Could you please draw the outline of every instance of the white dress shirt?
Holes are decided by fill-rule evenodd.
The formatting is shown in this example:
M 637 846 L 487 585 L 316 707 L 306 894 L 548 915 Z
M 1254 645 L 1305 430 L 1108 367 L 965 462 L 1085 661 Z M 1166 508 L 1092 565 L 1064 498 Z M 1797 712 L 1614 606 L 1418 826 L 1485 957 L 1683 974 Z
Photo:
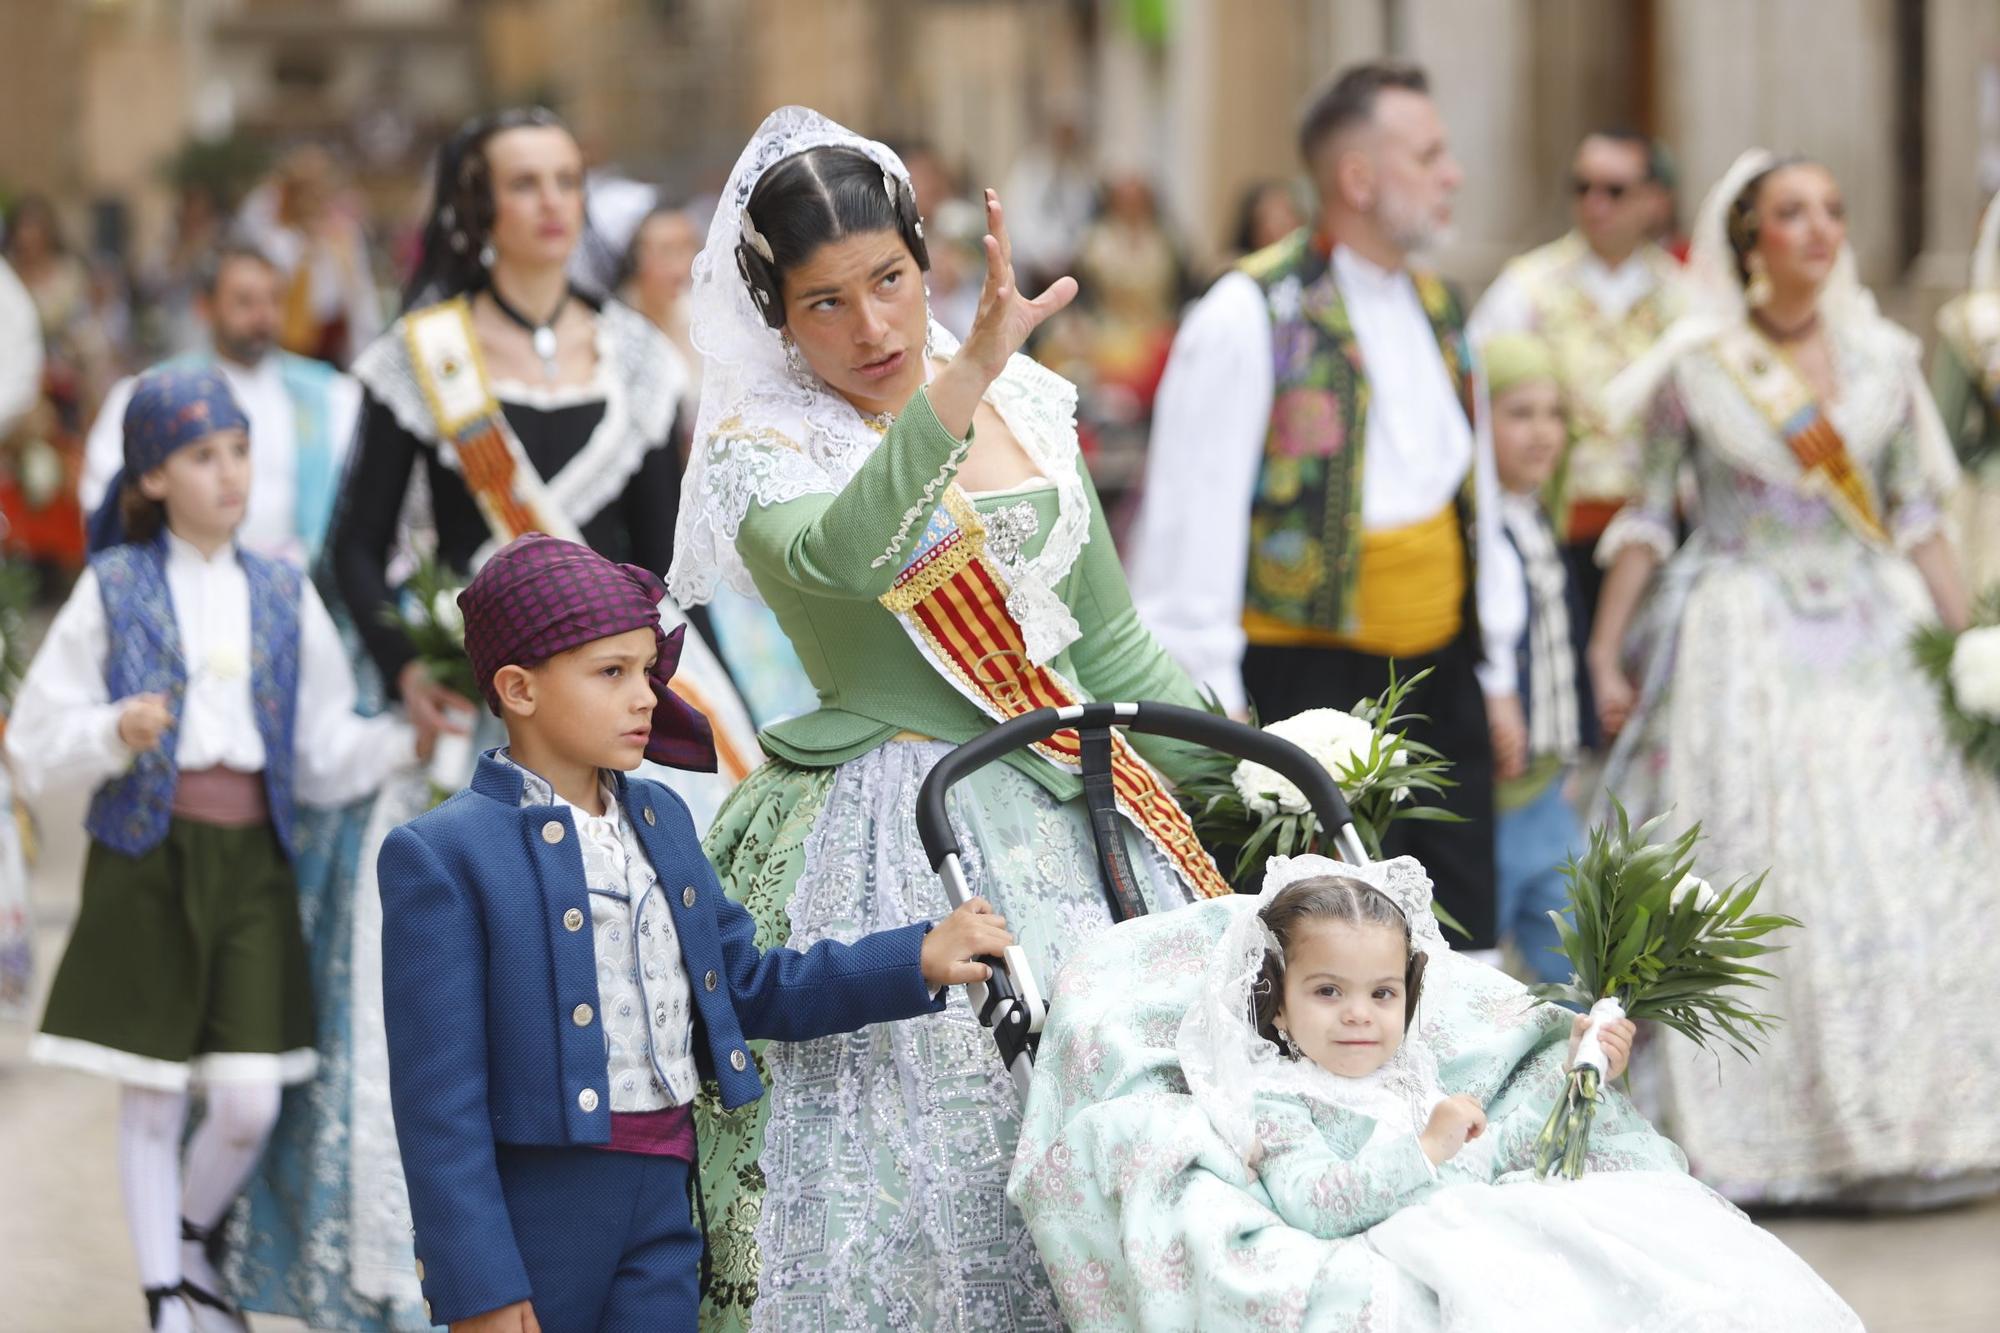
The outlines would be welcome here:
M 250 368 L 217 355 L 214 362 L 249 421 L 252 458 L 252 481 L 245 517 L 237 532 L 238 542 L 255 553 L 303 565 L 307 554 L 297 525 L 297 467 L 295 405 L 285 386 L 280 359 L 274 353 Z M 95 512 L 123 461 L 123 419 L 137 377 L 125 377 L 112 386 L 89 432 L 79 496 L 86 513 Z M 342 374 L 329 385 L 326 437 L 333 459 L 333 475 L 337 485 L 355 430 L 361 399 L 359 383 Z
M 1275 392 L 1271 316 L 1262 287 L 1247 274 L 1232 271 L 1192 308 L 1181 326 L 1156 398 L 1143 506 L 1129 547 L 1129 576 L 1138 613 L 1172 656 L 1233 711 L 1246 705 L 1241 670 L 1250 513 Z M 1478 606 L 1484 643 L 1478 675 L 1487 694 L 1511 694 L 1515 688 L 1513 648 L 1527 615 L 1517 562 L 1500 529 L 1490 438 L 1468 423 L 1414 284 L 1406 272 L 1383 270 L 1343 247 L 1335 250 L 1332 264 L 1368 373 L 1370 396 L 1364 430 L 1361 517 L 1369 531 L 1403 527 L 1430 517 L 1452 502 L 1472 467 L 1477 503 Z
M 126 771 L 134 754 L 117 736 L 122 700 L 110 699 L 105 676 L 110 639 L 95 571 L 86 570 L 56 617 L 24 679 L 6 733 L 6 749 L 25 796 L 86 795 Z M 250 587 L 232 546 L 206 558 L 193 546 L 168 533 L 166 577 L 188 677 L 174 761 L 182 772 L 219 766 L 246 773 L 262 772 L 267 757 L 252 705 Z M 395 716 L 364 718 L 355 713 L 356 687 L 337 630 L 309 580 L 302 585 L 295 735 L 294 793 L 302 804 L 336 808 L 373 792 L 391 771 L 415 762 L 414 736 L 409 727 Z
M 0 436 L 4 436 L 21 416 L 33 407 L 39 397 L 44 354 L 39 316 L 30 294 L 4 259 L 0 259 Z

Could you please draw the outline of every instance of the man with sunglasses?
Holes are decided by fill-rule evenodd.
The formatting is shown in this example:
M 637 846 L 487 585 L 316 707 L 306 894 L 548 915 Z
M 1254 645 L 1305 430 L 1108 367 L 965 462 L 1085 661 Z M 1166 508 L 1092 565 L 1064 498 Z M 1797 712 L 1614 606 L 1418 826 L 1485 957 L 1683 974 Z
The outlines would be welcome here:
M 1574 228 L 1562 238 L 1516 258 L 1506 266 L 1474 311 L 1471 327 L 1475 346 L 1503 333 L 1533 333 L 1550 345 L 1568 406 L 1572 438 L 1548 496 L 1558 531 L 1565 543 L 1572 587 L 1579 589 L 1586 617 L 1594 612 L 1601 575 L 1593 559 L 1595 544 L 1618 509 L 1638 489 L 1641 461 L 1641 435 L 1637 428 L 1614 429 L 1605 419 L 1599 402 L 1605 385 L 1649 348 L 1680 312 L 1679 266 L 1655 239 L 1670 218 L 1666 152 L 1655 140 L 1631 130 L 1603 129 L 1588 135 L 1577 148 L 1570 175 Z M 1589 637 L 1586 623 L 1577 641 Z

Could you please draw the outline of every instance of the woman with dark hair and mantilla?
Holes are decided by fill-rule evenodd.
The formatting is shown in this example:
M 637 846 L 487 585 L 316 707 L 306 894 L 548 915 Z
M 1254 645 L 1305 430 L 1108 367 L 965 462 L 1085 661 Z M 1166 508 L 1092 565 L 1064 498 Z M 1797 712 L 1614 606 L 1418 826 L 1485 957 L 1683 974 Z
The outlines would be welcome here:
M 750 777 L 720 814 L 705 844 L 729 892 L 758 919 L 761 945 L 843 939 L 935 915 L 946 903 L 915 832 L 917 788 L 941 755 L 1011 715 L 1070 700 L 1148 698 L 1198 706 L 1199 693 L 1139 623 L 1076 440 L 1074 386 L 1015 352 L 1036 326 L 1073 299 L 1076 283 L 1064 277 L 1034 300 L 1016 289 L 1001 202 L 987 193 L 986 280 L 974 326 L 962 346 L 927 315 L 924 235 L 905 168 L 892 152 L 800 107 L 773 112 L 735 164 L 695 269 L 692 334 L 707 363 L 670 584 L 684 605 L 704 602 L 722 583 L 770 604 L 817 686 L 819 708 L 761 733 L 772 760 Z M 770 1095 L 732 1114 L 698 1101 L 697 1122 L 713 1267 L 703 1328 L 1031 1329 L 1060 1326 L 1050 1285 L 1004 1189 L 1020 1124 L 1016 1096 L 989 1037 L 956 993 L 946 1013 L 829 1040 L 765 1046 L 758 1058 Z M 953 789 L 953 815 L 977 890 L 992 899 L 1046 979 L 1069 948 L 1109 924 L 1071 733 L 985 769 Z M 1154 770 L 1181 771 L 1186 755 L 1142 739 L 1117 745 L 1115 776 L 1144 909 L 1156 912 L 1229 891 Z
M 525 531 L 547 532 L 665 575 L 671 558 L 682 467 L 672 432 L 683 389 L 682 365 L 659 330 L 630 307 L 573 289 L 565 271 L 584 227 L 582 156 L 573 135 L 553 113 L 537 108 L 505 111 L 467 123 L 441 150 L 419 269 L 406 290 L 406 313 L 353 363 L 366 395 L 328 551 L 331 572 L 368 658 L 419 729 L 472 733 L 459 772 L 412 773 L 314 838 L 318 876 L 301 875 L 320 1024 L 321 1077 L 286 1112 L 252 1193 L 237 1289 L 246 1308 L 298 1315 L 319 1328 L 426 1328 L 412 1250 L 408 1203 L 388 1098 L 386 1042 L 382 1023 L 376 854 L 388 832 L 431 804 L 431 782 L 463 787 L 478 748 L 505 743 L 496 720 L 431 678 L 404 632 L 389 620 L 402 580 L 420 556 L 462 576 Z M 740 698 L 708 648 L 690 627 L 674 688 L 711 719 L 721 767 L 713 776 L 648 768 L 687 799 L 700 827 L 761 755 Z M 685 620 L 670 603 L 661 610 L 669 631 Z
M 1758 909 L 1798 917 L 1760 1005 L 1780 1017 L 1755 1061 L 1720 1060 L 1667 1030 L 1634 1060 L 1634 1092 L 1704 1181 L 1739 1204 L 1901 1207 L 1943 1202 L 2000 1188 L 2000 1066 L 1991 1057 L 2000 979 L 1993 966 L 1992 869 L 2000 863 L 2000 782 L 1968 764 L 1908 643 L 1926 620 L 1962 629 L 1969 611 L 1943 522 L 1959 470 L 1921 374 L 1918 341 L 1882 317 L 1855 275 L 1838 182 L 1819 164 L 1755 150 L 1740 158 L 1703 204 L 1689 264 L 1689 312 L 1609 390 L 1617 419 L 1648 409 L 1645 488 L 1606 528 L 1597 557 L 1609 570 L 1588 653 L 1602 716 L 1615 741 L 1606 786 L 1636 819 L 1672 809 L 1675 825 L 1703 824 L 1704 864 L 1747 875 L 1770 867 Z M 1684 544 L 1676 539 L 1676 483 L 1685 463 L 1699 488 L 1698 521 Z

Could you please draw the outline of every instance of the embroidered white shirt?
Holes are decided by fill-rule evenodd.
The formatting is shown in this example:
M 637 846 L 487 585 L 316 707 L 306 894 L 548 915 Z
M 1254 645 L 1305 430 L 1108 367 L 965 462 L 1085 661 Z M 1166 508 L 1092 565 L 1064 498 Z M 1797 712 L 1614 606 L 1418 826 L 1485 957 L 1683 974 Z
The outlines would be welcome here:
M 23 681 L 6 733 L 6 749 L 24 794 L 33 799 L 51 791 L 90 791 L 125 771 L 134 756 L 116 734 L 122 701 L 109 699 L 105 676 L 110 638 L 95 572 L 86 570 L 56 617 Z M 188 679 L 174 761 L 183 772 L 218 766 L 248 773 L 262 772 L 267 757 L 252 703 L 249 582 L 231 546 L 208 557 L 168 532 L 165 574 Z M 332 808 L 374 792 L 390 772 L 415 762 L 414 733 L 397 717 L 362 718 L 355 713 L 357 690 L 338 632 L 309 580 L 301 590 L 294 780 L 295 796 L 303 804 Z
M 1618 322 L 1658 287 L 1659 280 L 1646 250 L 1636 251 L 1614 268 L 1593 251 L 1587 251 L 1571 272 L 1573 282 L 1605 318 Z M 1501 333 L 1531 332 L 1537 324 L 1533 292 L 1514 269 L 1504 269 L 1479 301 L 1471 320 L 1471 334 L 1475 345 Z
M 1275 391 L 1271 317 L 1264 291 L 1250 275 L 1235 271 L 1219 280 L 1182 323 L 1156 399 L 1143 506 L 1127 554 L 1135 607 L 1165 648 L 1227 707 L 1240 710 L 1245 702 L 1241 670 L 1250 513 Z M 1478 606 L 1486 654 L 1478 673 L 1487 694 L 1510 694 L 1516 687 L 1512 650 L 1527 616 L 1517 561 L 1500 530 L 1490 439 L 1466 420 L 1414 285 L 1406 272 L 1382 270 L 1342 246 L 1333 253 L 1334 272 L 1356 334 L 1370 386 L 1362 477 L 1362 522 L 1370 530 L 1399 527 L 1431 517 L 1452 501 L 1472 468 L 1477 500 Z
M 307 557 L 297 524 L 297 408 L 285 386 L 280 359 L 272 354 L 251 368 L 218 356 L 214 362 L 249 421 L 253 483 L 237 539 L 247 550 L 302 565 Z M 78 496 L 87 512 L 96 510 L 123 461 L 123 419 L 137 377 L 127 377 L 113 385 L 90 430 Z M 344 374 L 332 381 L 327 397 L 326 439 L 333 456 L 335 479 L 344 471 L 344 459 L 355 431 L 361 398 L 359 383 Z
M 604 816 L 594 816 L 559 796 L 548 782 L 501 752 L 523 775 L 522 805 L 558 805 L 569 809 L 578 835 L 589 898 L 598 990 L 597 1014 L 605 1035 L 611 1111 L 618 1113 L 654 1111 L 692 1102 L 699 1081 L 692 1048 L 692 990 L 663 888 L 610 783 L 603 786 Z

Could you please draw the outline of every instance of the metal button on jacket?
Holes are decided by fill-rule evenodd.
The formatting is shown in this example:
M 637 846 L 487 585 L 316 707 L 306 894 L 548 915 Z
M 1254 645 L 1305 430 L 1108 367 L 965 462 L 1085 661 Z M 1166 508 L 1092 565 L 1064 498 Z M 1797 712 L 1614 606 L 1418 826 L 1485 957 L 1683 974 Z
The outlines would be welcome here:
M 744 1071 L 747 1066 L 747 1058 L 743 1050 L 739 1049 L 730 1053 L 729 1061 L 732 1069 L 738 1072 Z
M 573 1011 L 572 1016 L 575 1025 L 581 1027 L 588 1026 L 593 1019 L 593 1009 L 588 1003 L 579 1003 Z
M 552 845 L 560 843 L 564 836 L 564 826 L 559 820 L 551 820 L 542 825 L 541 836 L 545 842 Z
M 421 1283 L 425 1278 L 426 1272 L 424 1264 L 422 1260 L 418 1259 L 415 1264 L 415 1275 Z
M 644 808 L 643 813 L 644 821 L 650 826 L 655 826 L 657 822 L 654 810 L 649 806 Z
M 562 918 L 565 929 L 571 932 L 580 931 L 584 922 L 584 916 L 581 910 L 575 907 L 566 910 Z
M 684 907 L 691 908 L 694 906 L 697 895 L 694 887 L 688 886 L 683 889 L 682 898 Z
M 703 979 L 703 984 L 706 991 L 712 992 L 716 990 L 718 983 L 718 974 L 712 969 L 706 972 Z
M 586 1113 L 593 1112 L 598 1106 L 599 1098 L 594 1089 L 586 1088 L 579 1093 L 578 1102 L 581 1109 Z

